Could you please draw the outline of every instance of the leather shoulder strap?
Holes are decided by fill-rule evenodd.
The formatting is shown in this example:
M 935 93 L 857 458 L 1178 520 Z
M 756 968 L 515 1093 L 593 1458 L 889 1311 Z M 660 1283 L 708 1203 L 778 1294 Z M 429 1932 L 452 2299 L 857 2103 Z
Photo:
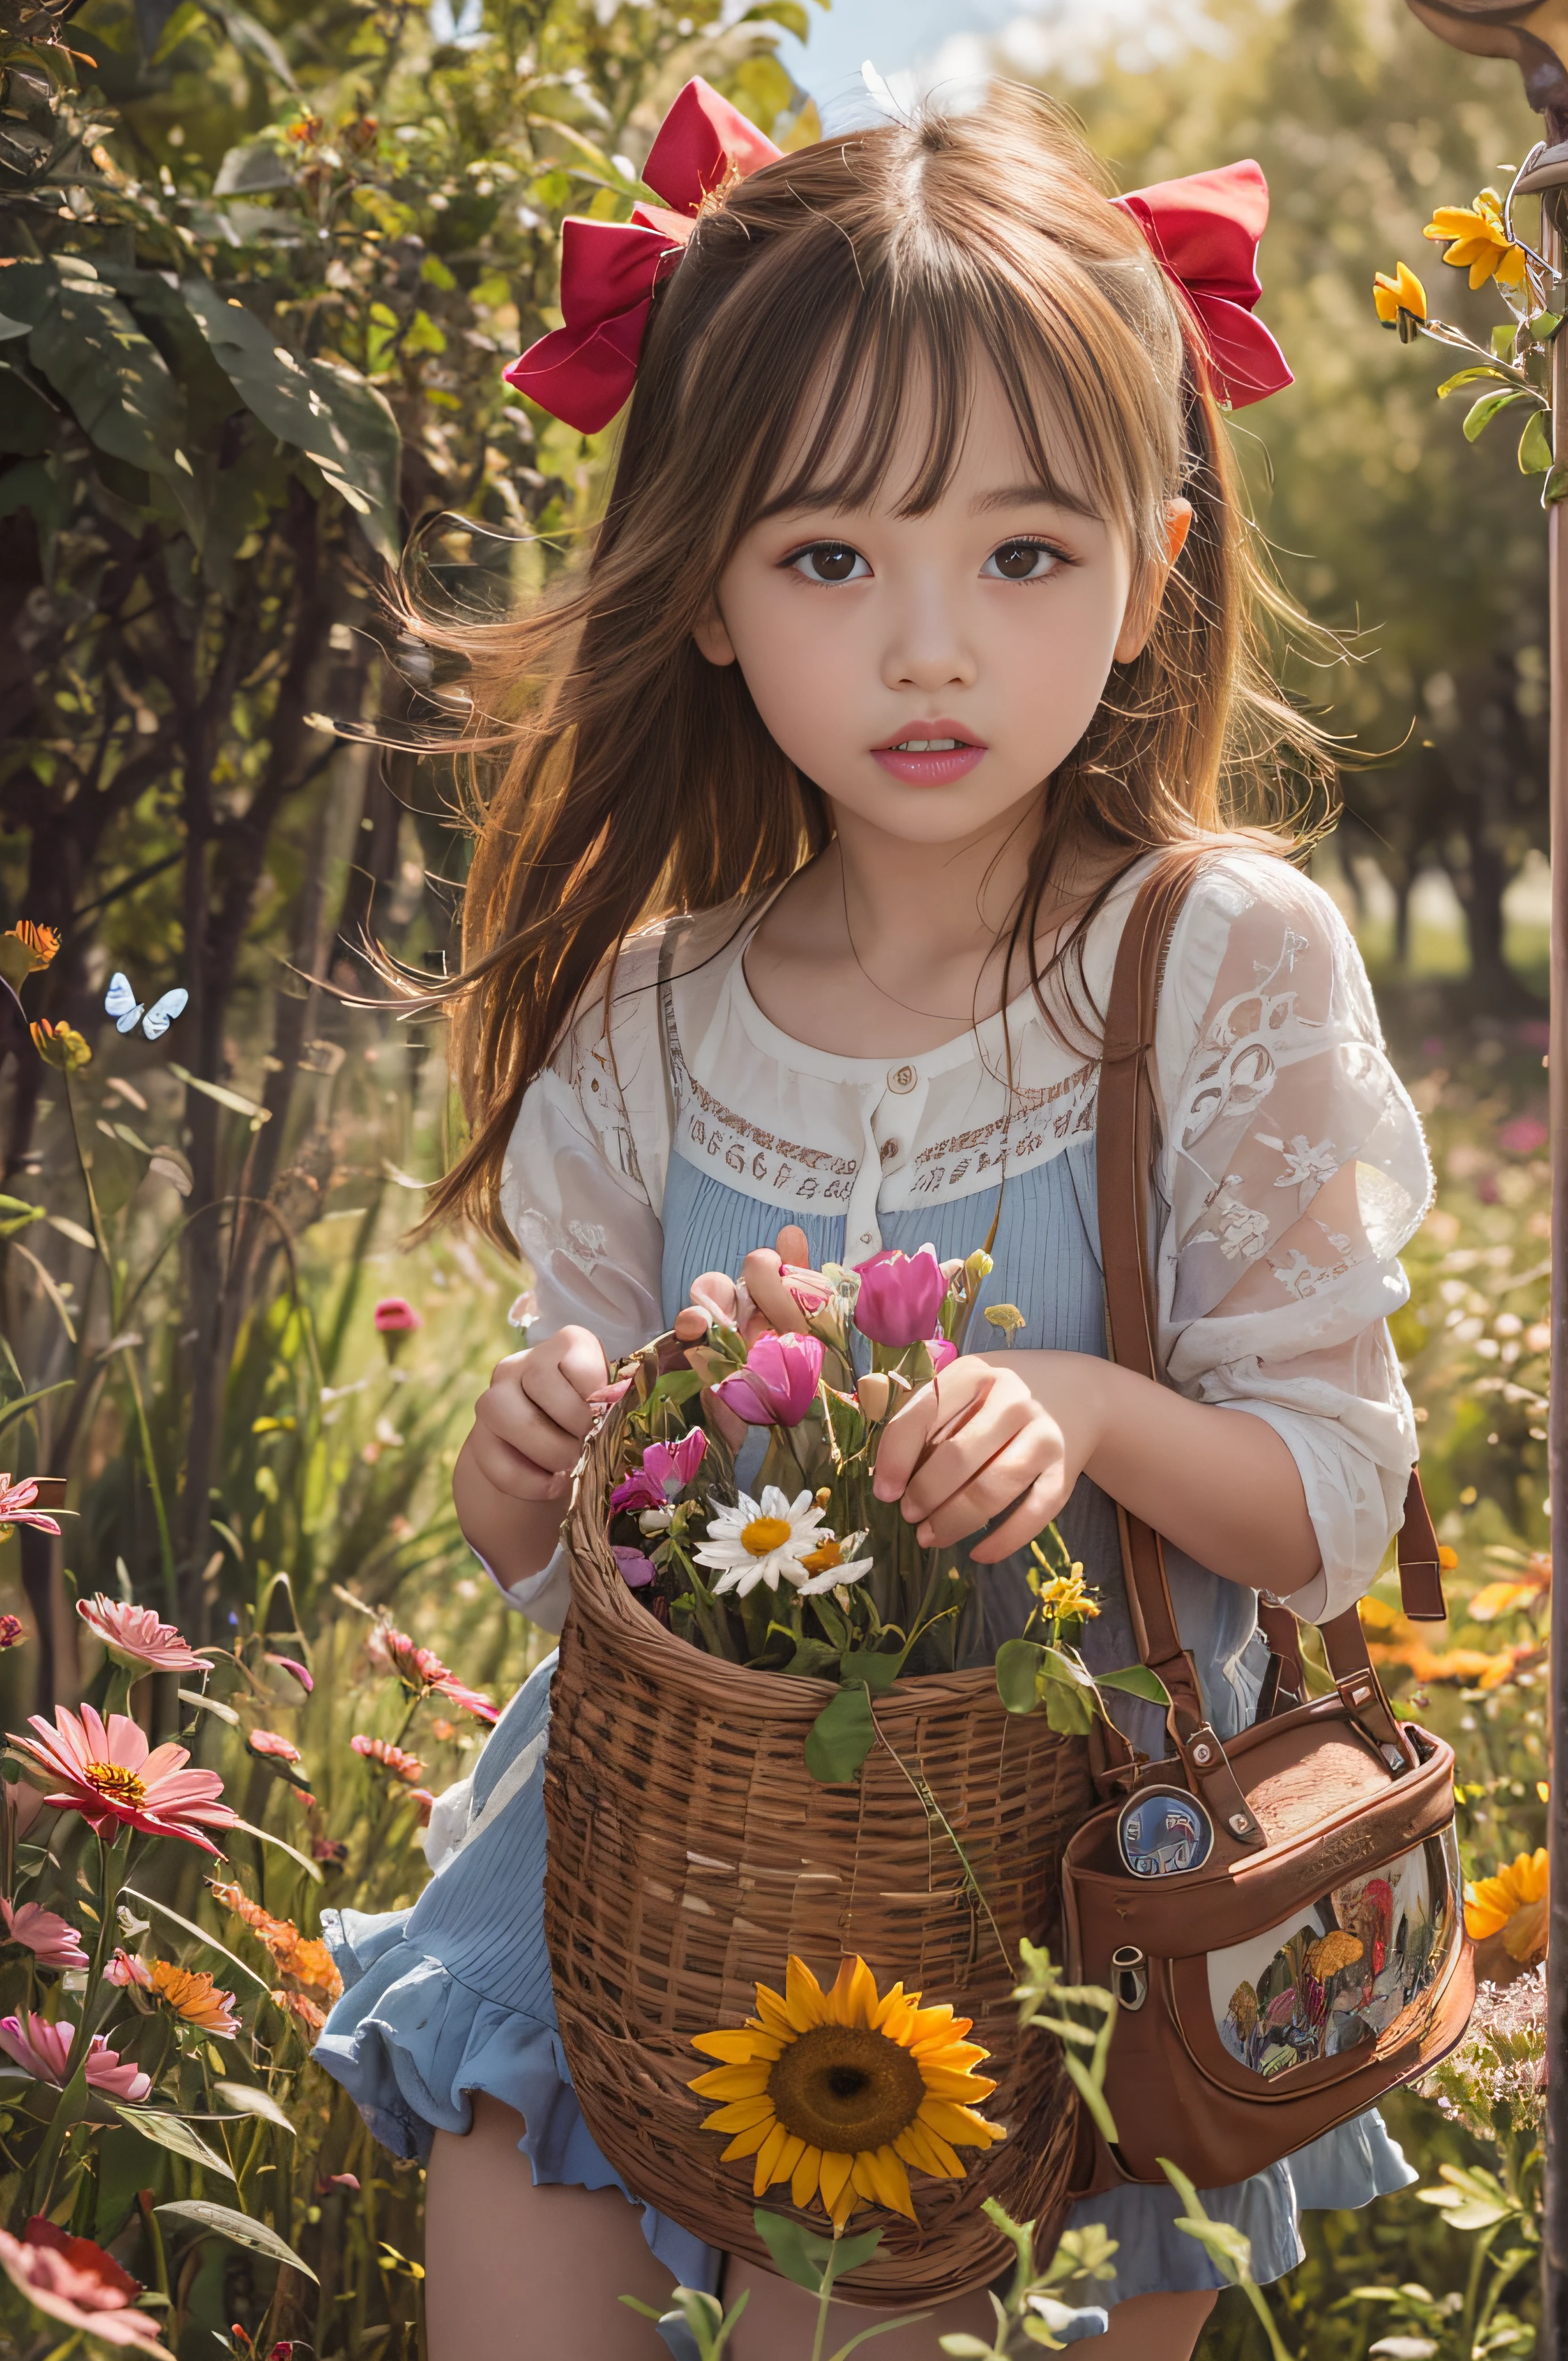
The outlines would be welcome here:
M 1154 1070 L 1157 1020 L 1166 959 L 1179 912 L 1211 848 L 1179 847 L 1161 858 L 1137 892 L 1120 941 L 1106 1015 L 1096 1119 L 1098 1204 L 1110 1349 L 1113 1359 L 1158 1382 L 1157 1322 L 1147 1229 L 1150 1182 L 1157 1143 L 1159 1113 Z M 1159 1537 L 1137 1520 L 1122 1515 L 1130 1609 L 1141 1654 L 1171 1692 L 1177 1726 L 1202 1720 L 1195 1672 L 1180 1643 Z M 1411 1620 L 1443 1619 L 1438 1543 L 1416 1470 L 1412 1470 L 1398 1544 L 1403 1604 Z M 1336 1681 L 1359 1686 L 1369 1671 L 1358 1619 L 1353 1612 L 1324 1627 L 1325 1645 Z

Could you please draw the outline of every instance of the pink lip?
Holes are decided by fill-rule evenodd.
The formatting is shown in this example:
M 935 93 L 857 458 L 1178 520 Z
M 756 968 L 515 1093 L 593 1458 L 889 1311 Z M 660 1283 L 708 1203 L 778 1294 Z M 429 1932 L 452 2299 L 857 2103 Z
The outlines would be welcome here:
M 872 751 L 874 758 L 888 774 L 910 783 L 933 785 L 950 784 L 972 770 L 989 751 L 984 743 L 975 741 L 965 726 L 947 718 L 916 720 L 901 728 L 890 741 Z M 958 739 L 963 742 L 950 752 L 899 752 L 899 741 L 914 737 Z

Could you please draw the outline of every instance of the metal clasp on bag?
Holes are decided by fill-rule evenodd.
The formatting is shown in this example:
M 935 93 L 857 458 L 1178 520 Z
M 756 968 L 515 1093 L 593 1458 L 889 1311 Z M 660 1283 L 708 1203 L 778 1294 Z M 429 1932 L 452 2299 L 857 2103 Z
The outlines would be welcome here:
M 1135 1945 L 1119 1947 L 1113 1954 L 1111 1961 L 1112 1989 L 1119 2006 L 1129 2013 L 1135 2013 L 1141 2009 L 1147 1997 L 1148 1982 L 1146 1955 Z

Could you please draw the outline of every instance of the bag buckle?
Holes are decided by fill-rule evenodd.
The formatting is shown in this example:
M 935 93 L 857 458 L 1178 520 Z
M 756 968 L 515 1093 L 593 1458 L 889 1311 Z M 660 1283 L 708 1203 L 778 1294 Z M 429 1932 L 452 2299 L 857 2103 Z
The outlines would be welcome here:
M 1148 1982 L 1146 1954 L 1136 1945 L 1125 1945 L 1113 1951 L 1111 1960 L 1111 1981 L 1113 1993 L 1119 2007 L 1128 2013 L 1136 2013 L 1144 2005 L 1147 1996 Z

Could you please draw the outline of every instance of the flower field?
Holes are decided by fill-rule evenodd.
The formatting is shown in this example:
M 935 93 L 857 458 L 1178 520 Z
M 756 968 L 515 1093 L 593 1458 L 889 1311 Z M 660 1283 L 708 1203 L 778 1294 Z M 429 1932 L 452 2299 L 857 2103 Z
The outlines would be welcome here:
M 380 2151 L 310 2051 L 338 1981 L 319 1931 L 324 1908 L 386 1909 L 412 1899 L 426 1877 L 420 1839 L 433 1798 L 468 1770 L 491 1717 L 549 1643 L 498 1601 L 455 1533 L 446 1481 L 469 1405 L 495 1356 L 513 1345 L 519 1273 L 461 1237 L 400 1245 L 412 1197 L 387 1181 L 357 1075 L 399 1054 L 391 1029 L 361 1014 L 337 1076 L 359 1155 L 292 1242 L 285 1280 L 237 1334 L 226 1383 L 204 1638 L 187 1645 L 159 1538 L 181 1477 L 178 1437 L 165 1429 L 168 1347 L 157 1267 L 179 1194 L 155 1173 L 116 1206 L 93 1148 L 129 1105 L 148 1166 L 178 1153 L 180 1079 L 158 1055 L 112 1040 L 75 1071 L 49 1072 L 38 1183 L 0 1211 L 37 1274 L 5 1360 L 0 1436 L 12 1466 L 70 1476 L 59 1510 L 17 1478 L 0 1557 L 7 1808 L 0 1821 L 6 1943 L 0 1954 L 1 2351 L 53 2352 L 61 2323 L 148 2351 L 415 2355 L 420 2349 L 420 2169 Z M 1408 1257 L 1414 1294 L 1395 1329 L 1420 1409 L 1429 1496 L 1453 1564 L 1447 1626 L 1408 1627 L 1387 1579 L 1363 1610 L 1396 1700 L 1453 1740 L 1463 1772 L 1461 1826 L 1485 1969 L 1498 1983 L 1461 2059 L 1391 2111 L 1422 2182 L 1367 2214 L 1312 2218 L 1307 2263 L 1270 2298 L 1286 2349 L 1325 2361 L 1403 2335 L 1442 2356 L 1530 2349 L 1543 1903 L 1544 1648 L 1552 1587 L 1543 1504 L 1547 1189 L 1539 1019 L 1415 1033 L 1400 1055 L 1432 1140 L 1440 1195 Z M 436 1156 L 440 1076 L 431 1060 L 383 1108 L 400 1134 L 399 1174 Z M 42 1382 L 92 1389 L 70 1461 L 38 1462 Z M 81 1348 L 93 1286 L 88 1241 L 123 1297 L 118 1342 Z M 1222 2300 L 1205 2355 L 1262 2353 L 1262 2327 L 1239 2295 Z M 1396 1024 L 1436 1022 L 1409 991 L 1389 995 Z M 36 1520 L 59 1523 L 60 1575 L 35 1577 L 50 1540 Z

